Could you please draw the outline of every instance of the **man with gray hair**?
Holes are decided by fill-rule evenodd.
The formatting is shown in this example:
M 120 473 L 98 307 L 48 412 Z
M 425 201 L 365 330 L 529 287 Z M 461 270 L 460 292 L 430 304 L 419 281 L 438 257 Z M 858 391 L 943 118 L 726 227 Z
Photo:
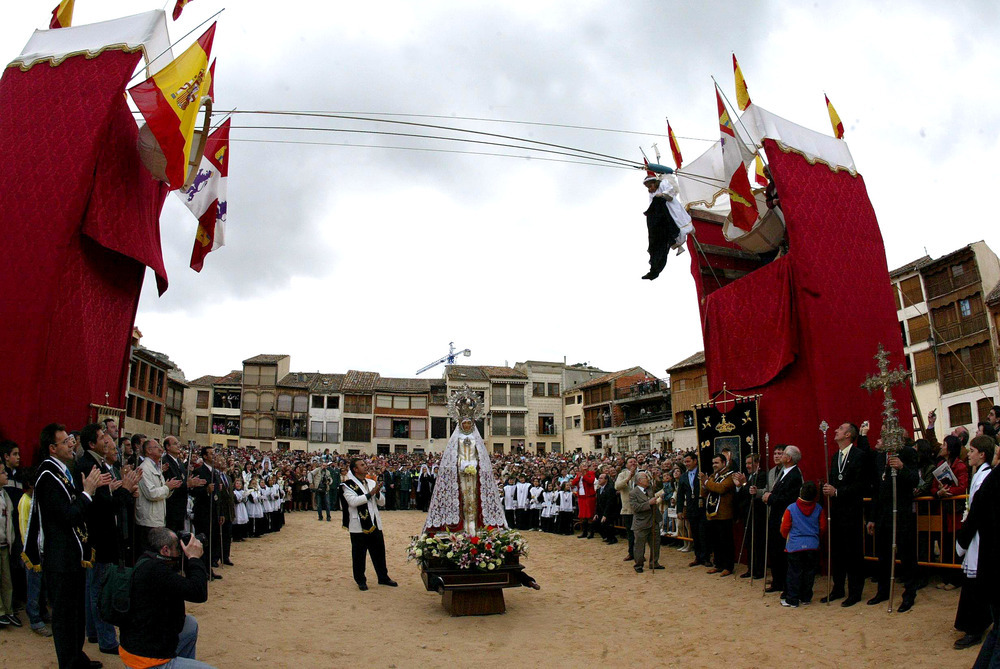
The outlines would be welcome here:
M 638 573 L 642 573 L 645 560 L 646 544 L 650 544 L 650 569 L 663 568 L 658 566 L 659 550 L 659 542 L 653 542 L 653 534 L 658 533 L 659 529 L 654 519 L 654 509 L 661 498 L 652 491 L 650 475 L 644 471 L 637 474 L 635 486 L 630 490 L 630 501 L 632 506 L 633 516 L 631 529 L 634 535 L 634 570 Z
M 804 479 L 798 467 L 802 452 L 795 445 L 786 445 L 782 457 L 781 470 L 777 472 L 776 479 L 771 491 L 764 494 L 762 500 L 769 508 L 768 537 L 768 558 L 772 573 L 772 581 L 766 592 L 784 592 L 787 567 L 785 548 L 785 540 L 780 531 L 781 521 L 788 506 L 797 500 Z

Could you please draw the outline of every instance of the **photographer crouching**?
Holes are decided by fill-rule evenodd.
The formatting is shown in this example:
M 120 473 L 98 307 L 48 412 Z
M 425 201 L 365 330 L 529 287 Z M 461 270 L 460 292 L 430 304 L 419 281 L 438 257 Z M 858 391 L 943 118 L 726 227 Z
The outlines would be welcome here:
M 173 531 L 164 527 L 150 529 L 148 536 L 149 549 L 136 564 L 132 579 L 129 621 L 120 628 L 120 656 L 125 665 L 134 669 L 148 669 L 152 667 L 175 668 L 202 668 L 211 666 L 195 659 L 198 628 L 196 619 L 185 612 L 185 601 L 196 603 L 206 602 L 208 595 L 208 571 L 203 558 L 203 546 L 199 538 L 182 532 L 183 543 Z M 185 564 L 186 574 L 180 573 L 183 556 L 187 558 Z

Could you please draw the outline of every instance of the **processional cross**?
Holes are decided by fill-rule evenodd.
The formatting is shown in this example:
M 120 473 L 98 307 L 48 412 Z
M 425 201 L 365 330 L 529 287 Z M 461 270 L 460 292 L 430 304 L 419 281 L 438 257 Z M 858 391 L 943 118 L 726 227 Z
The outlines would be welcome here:
M 888 370 L 888 354 L 880 343 L 878 347 L 878 352 L 874 357 L 878 364 L 879 374 L 867 377 L 861 387 L 866 389 L 870 392 L 880 389 L 884 392 L 883 405 L 883 419 L 881 435 L 882 448 L 886 453 L 887 460 L 903 447 L 904 431 L 899 423 L 895 399 L 892 396 L 892 387 L 905 382 L 910 374 L 901 365 L 895 370 Z M 898 508 L 897 485 L 897 469 L 890 466 L 892 485 L 892 548 L 890 566 L 890 593 L 888 607 L 888 613 L 892 612 L 895 579 L 895 565 L 897 550 L 897 522 Z

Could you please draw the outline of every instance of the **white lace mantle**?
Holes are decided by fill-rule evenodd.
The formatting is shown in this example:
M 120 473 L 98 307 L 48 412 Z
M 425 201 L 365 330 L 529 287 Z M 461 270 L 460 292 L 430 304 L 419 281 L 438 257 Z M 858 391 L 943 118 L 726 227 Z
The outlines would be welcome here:
M 451 436 L 439 463 L 437 477 L 424 528 L 425 533 L 428 529 L 455 525 L 460 523 L 464 526 L 459 503 L 459 486 L 458 447 L 459 439 L 464 436 L 457 426 Z M 472 437 L 475 443 L 478 458 L 479 492 L 479 500 L 484 525 L 507 528 L 506 519 L 498 488 L 494 476 L 490 457 L 478 429 L 474 426 Z

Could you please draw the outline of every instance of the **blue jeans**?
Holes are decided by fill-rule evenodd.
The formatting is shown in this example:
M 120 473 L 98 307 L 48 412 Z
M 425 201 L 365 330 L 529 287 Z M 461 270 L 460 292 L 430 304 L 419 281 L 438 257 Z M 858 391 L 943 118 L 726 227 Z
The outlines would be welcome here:
M 322 519 L 322 513 L 325 509 L 328 521 L 331 517 L 331 509 L 329 501 L 329 496 L 327 492 L 321 492 L 317 491 L 314 493 L 315 497 L 315 507 L 317 511 L 319 519 Z
M 27 600 L 25 608 L 32 629 L 40 629 L 46 625 L 41 615 L 40 600 L 42 584 L 42 573 L 26 567 Z
M 87 593 L 85 605 L 86 619 L 86 632 L 88 638 L 97 638 L 99 648 L 103 650 L 111 650 L 118 646 L 115 627 L 103 621 L 100 617 L 98 606 L 100 588 L 108 563 L 95 562 L 93 568 L 87 569 L 86 582 L 86 589 Z
M 186 614 L 184 625 L 180 634 L 177 649 L 177 656 L 165 664 L 158 666 L 162 668 L 181 669 L 189 668 L 194 669 L 206 668 L 214 669 L 211 665 L 195 660 L 198 631 L 198 623 L 194 616 Z

